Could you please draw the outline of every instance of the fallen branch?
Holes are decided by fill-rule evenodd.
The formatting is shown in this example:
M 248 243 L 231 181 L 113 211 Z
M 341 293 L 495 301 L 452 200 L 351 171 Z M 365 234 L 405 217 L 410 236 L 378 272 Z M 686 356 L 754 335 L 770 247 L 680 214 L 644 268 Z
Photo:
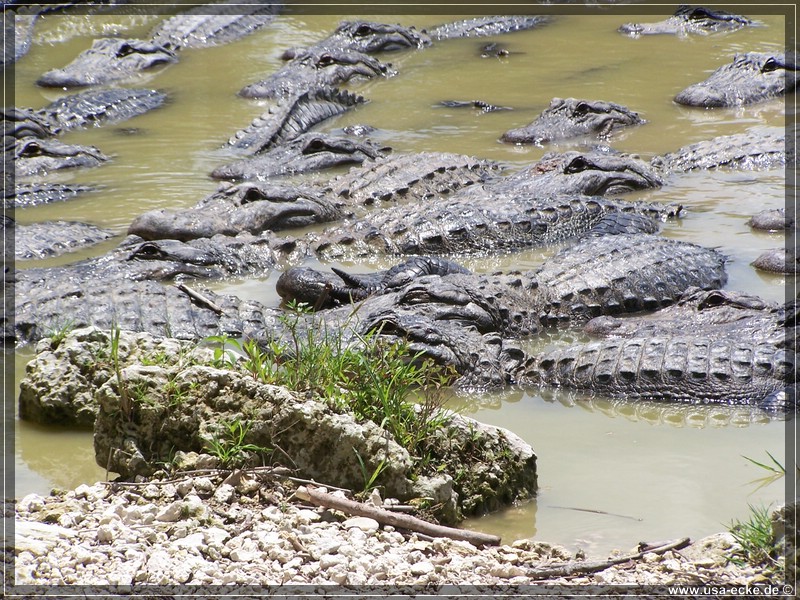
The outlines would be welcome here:
M 175 286 L 181 291 L 185 293 L 197 302 L 205 306 L 218 314 L 221 314 L 225 311 L 211 300 L 202 294 L 181 283 L 176 283 Z
M 564 577 L 601 571 L 618 564 L 640 559 L 647 553 L 662 554 L 668 551 L 683 548 L 690 544 L 690 538 L 686 537 L 669 543 L 634 554 L 600 561 L 577 561 L 554 566 L 531 569 L 525 574 L 532 579 L 549 579 L 559 577 Z
M 434 537 L 446 537 L 457 540 L 467 541 L 476 546 L 491 545 L 499 545 L 501 539 L 497 536 L 438 525 L 430 523 L 409 515 L 390 511 L 326 493 L 312 487 L 300 487 L 295 492 L 295 496 L 316 505 L 341 511 L 349 514 L 371 518 L 382 524 L 417 532 Z

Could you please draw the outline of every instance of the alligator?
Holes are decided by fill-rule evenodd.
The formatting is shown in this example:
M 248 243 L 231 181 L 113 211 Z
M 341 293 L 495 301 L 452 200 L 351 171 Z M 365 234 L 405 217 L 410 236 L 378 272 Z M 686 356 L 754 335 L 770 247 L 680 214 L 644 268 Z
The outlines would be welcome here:
M 481 113 L 485 113 L 508 110 L 514 110 L 510 107 L 498 106 L 481 100 L 467 101 L 446 100 L 438 103 L 438 106 L 449 108 L 473 108 L 478 109 Z
M 674 102 L 683 105 L 709 108 L 741 106 L 763 101 L 794 92 L 797 86 L 797 53 L 774 53 L 750 52 L 735 55 L 733 61 L 718 68 L 704 81 L 692 85 L 675 95 Z
M 795 304 L 770 305 L 757 298 L 733 292 L 714 291 L 708 292 L 689 289 L 674 305 L 651 316 L 638 319 L 609 319 L 605 317 L 589 322 L 586 327 L 594 335 L 604 335 L 605 339 L 542 353 L 526 366 L 527 376 L 534 383 L 572 388 L 636 400 L 640 399 L 698 404 L 744 404 L 757 405 L 771 412 L 795 411 L 795 392 L 790 386 L 796 379 L 796 342 L 797 308 Z
M 519 144 L 530 143 L 538 145 L 584 135 L 593 135 L 603 138 L 618 130 L 627 126 L 646 123 L 638 114 L 621 105 L 615 103 L 571 98 L 554 98 L 548 107 L 529 125 L 507 131 L 500 137 L 501 141 Z
M 2 115 L 4 137 L 10 137 L 19 138 L 33 136 L 31 137 L 45 138 L 52 137 L 60 133 L 60 129 L 56 127 L 46 115 L 42 115 L 30 108 L 11 107 L 9 108 L 3 108 L 0 112 Z
M 346 220 L 340 225 L 307 234 L 304 239 L 311 252 L 323 260 L 346 260 L 383 254 L 394 255 L 419 254 L 482 254 L 488 252 L 518 251 L 522 249 L 553 244 L 589 234 L 595 228 L 602 233 L 633 231 L 654 233 L 658 227 L 655 221 L 677 216 L 681 210 L 681 206 L 613 201 L 600 197 L 577 197 L 571 196 L 538 198 L 530 195 L 492 197 L 491 201 L 475 202 L 473 198 L 462 199 L 458 193 L 451 199 L 392 207 L 379 211 L 372 211 L 360 218 Z M 645 219 L 632 224 L 619 217 L 628 212 L 641 214 Z
M 628 23 L 619 27 L 618 32 L 635 37 L 642 35 L 663 34 L 676 34 L 680 35 L 695 34 L 706 34 L 726 31 L 734 31 L 744 27 L 754 25 L 753 21 L 743 16 L 723 10 L 697 6 L 681 5 L 672 16 L 663 21 L 652 23 Z
M 509 176 L 492 180 L 483 185 L 473 186 L 464 192 L 463 196 L 469 196 L 482 203 L 507 196 L 552 196 L 562 194 L 591 195 L 612 195 L 638 190 L 660 187 L 663 183 L 663 174 L 647 163 L 630 155 L 608 153 L 601 150 L 593 150 L 585 152 L 571 151 L 562 153 L 548 152 L 537 162 Z
M 29 270 L 17 272 L 17 293 L 15 310 L 4 314 L 14 314 L 13 322 L 4 316 L 4 342 L 22 347 L 61 330 L 94 325 L 104 329 L 119 328 L 134 331 L 142 331 L 181 339 L 200 341 L 209 336 L 218 335 L 257 337 L 279 326 L 280 311 L 265 306 L 255 301 L 244 301 L 234 296 L 217 294 L 209 290 L 167 285 L 151 280 L 130 281 L 119 277 L 111 286 L 108 280 L 89 277 L 76 280 L 65 279 L 57 285 L 27 285 L 25 280 Z M 6 293 L 6 303 L 15 295 Z M 8 291 L 15 289 L 12 283 Z
M 345 215 L 336 204 L 327 199 L 319 191 L 306 187 L 280 185 L 258 182 L 247 182 L 242 184 L 221 186 L 219 190 L 203 200 L 193 208 L 176 211 L 161 209 L 150 211 L 135 218 L 129 227 L 128 233 L 147 240 L 162 239 L 174 239 L 184 241 L 220 234 L 234 236 L 243 231 L 255 234 L 268 230 L 274 231 L 343 219 Z
M 386 24 L 364 21 L 343 21 L 331 35 L 306 49 L 290 49 L 284 52 L 283 58 L 289 60 L 303 52 L 314 54 L 320 54 L 327 51 L 350 50 L 368 54 L 379 52 L 394 51 L 412 48 L 421 48 L 431 44 L 430 38 L 426 33 L 417 31 L 414 27 L 407 27 L 397 24 Z
M 235 133 L 228 141 L 229 146 L 242 150 L 249 154 L 256 154 L 292 140 L 321 122 L 366 102 L 364 97 L 331 88 L 320 88 L 291 97 L 285 97 L 278 100 L 269 110 L 258 117 L 247 127 Z
M 502 16 L 491 16 L 479 17 L 445 24 L 434 27 L 428 32 L 431 38 L 435 40 L 442 40 L 458 38 L 486 37 L 524 30 L 529 30 L 552 22 L 552 18 L 545 16 L 521 15 L 504 15 Z
M 14 230 L 12 234 L 14 238 L 14 256 L 16 260 L 40 259 L 57 256 L 95 245 L 114 236 L 114 232 L 86 223 L 62 221 L 47 221 L 29 224 L 9 223 L 4 228 L 4 233 L 8 236 L 7 226 L 12 225 Z
M 120 122 L 145 113 L 163 105 L 167 98 L 166 94 L 157 90 L 117 88 L 118 89 L 91 90 L 61 98 L 34 113 L 48 122 L 54 132 L 59 133 L 92 125 L 97 126 Z
M 4 209 L 24 208 L 56 202 L 65 201 L 83 193 L 97 189 L 91 186 L 76 184 L 38 183 L 20 183 L 15 185 L 4 186 Z
M 685 172 L 697 169 L 711 169 L 720 167 L 753 170 L 783 167 L 788 162 L 795 162 L 791 147 L 788 157 L 784 129 L 756 128 L 746 132 L 718 137 L 687 145 L 672 153 L 656 156 L 650 161 L 653 167 L 666 172 Z
M 293 267 L 283 272 L 276 282 L 276 290 L 279 296 L 287 302 L 294 302 L 313 306 L 315 310 L 361 301 L 372 295 L 388 293 L 424 275 L 445 275 L 453 273 L 471 273 L 468 269 L 457 263 L 440 257 L 415 256 L 385 271 L 366 274 L 350 274 L 334 267 L 330 268 L 339 280 L 315 269 L 304 267 Z
M 37 85 L 44 87 L 72 88 L 106 84 L 129 79 L 141 72 L 162 65 L 177 63 L 178 57 L 172 50 L 151 42 L 135 39 L 121 39 L 103 38 L 95 40 L 90 49 L 83 52 L 65 67 L 46 72 L 36 81 Z
M 151 33 L 151 40 L 156 44 L 174 51 L 186 48 L 202 48 L 230 43 L 253 33 L 272 22 L 283 6 L 277 2 L 262 2 L 246 4 L 239 2 L 232 6 L 232 1 L 213 4 L 205 4 L 167 19 L 158 25 Z
M 415 257 L 387 271 L 369 276 L 349 275 L 338 269 L 331 274 L 300 267 L 288 270 L 279 277 L 278 294 L 286 301 L 294 300 L 319 308 L 361 301 L 370 296 L 397 293 L 403 306 L 423 305 L 425 314 L 473 324 L 482 332 L 495 331 L 504 335 L 531 335 L 542 327 L 580 323 L 602 314 L 611 315 L 651 310 L 670 305 L 688 288 L 717 289 L 725 283 L 724 257 L 716 251 L 685 242 L 642 233 L 613 236 L 590 236 L 558 252 L 535 271 L 508 274 L 478 275 L 467 274 L 459 265 L 439 258 Z
M 785 208 L 769 209 L 761 212 L 755 215 L 748 220 L 748 225 L 754 229 L 772 231 L 788 230 L 797 228 L 796 215 L 789 213 L 788 215 Z
M 54 139 L 42 139 L 30 136 L 13 140 L 13 146 L 6 146 L 6 155 L 13 151 L 15 173 L 17 178 L 40 174 L 60 169 L 98 166 L 111 159 L 93 146 L 69 145 Z
M 395 154 L 365 161 L 361 166 L 353 167 L 346 174 L 336 177 L 325 185 L 324 189 L 334 198 L 352 206 L 357 205 L 368 206 L 401 199 L 409 201 L 426 201 L 492 179 L 501 171 L 501 165 L 496 162 L 459 154 L 432 152 L 422 152 L 410 154 Z
M 777 248 L 768 250 L 760 255 L 751 263 L 753 267 L 768 272 L 789 274 L 800 273 L 800 259 L 795 250 L 784 248 Z
M 290 141 L 278 145 L 253 157 L 241 160 L 216 168 L 211 174 L 211 178 L 231 180 L 266 180 L 276 177 L 323 170 L 342 165 L 360 164 L 369 159 L 378 159 L 391 149 L 379 146 L 368 140 L 356 140 L 349 137 L 314 132 L 303 134 Z
M 441 153 L 420 153 L 365 160 L 363 165 L 327 183 L 312 187 L 249 182 L 236 186 L 229 186 L 209 197 L 193 208 L 179 211 L 154 210 L 138 217 L 132 224 L 128 232 L 150 239 L 172 238 L 182 240 L 211 236 L 218 233 L 233 235 L 241 231 L 255 233 L 339 220 L 352 215 L 351 208 L 358 205 L 369 205 L 390 200 L 425 200 L 482 180 L 500 167 L 489 161 L 481 161 L 467 156 Z M 273 150 L 274 154 L 285 154 L 283 145 Z
M 305 51 L 298 54 L 281 69 L 266 79 L 245 86 L 237 93 L 244 98 L 276 98 L 291 96 L 325 87 L 334 87 L 358 77 L 367 79 L 392 76 L 396 73 L 389 65 L 381 62 L 365 53 L 352 49 L 342 49 L 331 48 L 320 51 Z

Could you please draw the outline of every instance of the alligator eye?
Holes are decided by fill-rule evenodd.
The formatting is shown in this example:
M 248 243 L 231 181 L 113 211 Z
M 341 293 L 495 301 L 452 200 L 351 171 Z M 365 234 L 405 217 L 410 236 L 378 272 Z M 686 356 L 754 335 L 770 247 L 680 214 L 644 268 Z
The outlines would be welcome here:
M 582 156 L 579 156 L 575 158 L 565 167 L 564 172 L 565 174 L 569 174 L 581 172 L 587 169 L 592 167 L 592 164 L 588 161 Z
M 591 111 L 591 106 L 587 103 L 582 101 L 578 103 L 575 107 L 573 111 L 574 114 L 580 116 L 584 115 Z
M 128 260 L 139 259 L 151 259 L 163 257 L 163 253 L 159 247 L 155 244 L 147 242 L 141 245 L 131 253 Z
M 242 203 L 256 202 L 266 200 L 267 196 L 257 187 L 248 187 L 242 196 Z
M 361 24 L 354 32 L 354 36 L 359 37 L 365 37 L 373 34 L 374 32 L 371 26 L 365 24 Z
M 715 18 L 707 9 L 700 7 L 696 7 L 690 14 L 686 16 L 691 19 L 698 19 Z
M 307 143 L 304 148 L 302 152 L 304 154 L 310 154 L 322 151 L 322 150 L 326 149 L 326 145 L 322 139 L 318 138 L 314 138 Z
M 318 59 L 317 63 L 319 67 L 324 67 L 332 65 L 336 62 L 332 56 L 328 54 L 323 54 Z
M 127 43 L 125 43 L 120 46 L 116 52 L 116 57 L 121 58 L 137 52 L 137 49 Z
M 774 57 L 771 57 L 765 61 L 761 68 L 761 73 L 774 71 L 780 68 L 781 65 L 778 62 Z

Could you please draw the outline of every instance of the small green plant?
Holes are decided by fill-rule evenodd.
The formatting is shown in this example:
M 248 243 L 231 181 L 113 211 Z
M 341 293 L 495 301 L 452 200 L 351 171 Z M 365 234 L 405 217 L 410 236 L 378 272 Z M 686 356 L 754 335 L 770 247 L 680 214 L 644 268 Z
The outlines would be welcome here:
M 770 460 L 771 464 L 764 462 L 760 462 L 752 458 L 742 455 L 744 459 L 764 470 L 767 474 L 763 477 L 754 480 L 750 483 L 758 483 L 754 490 L 754 492 L 783 478 L 786 474 L 786 469 L 769 451 L 765 451 Z M 800 478 L 800 466 L 795 466 L 796 477 Z
M 211 365 L 217 368 L 226 368 L 236 363 L 238 359 L 238 354 L 232 350 L 234 349 L 241 352 L 242 348 L 241 343 L 235 338 L 225 335 L 207 336 L 203 341 L 212 344 L 218 344 L 214 348 L 214 354 Z
M 245 463 L 250 457 L 251 453 L 265 454 L 271 452 L 268 448 L 245 442 L 246 437 L 251 427 L 251 423 L 234 419 L 230 421 L 222 421 L 220 434 L 207 443 L 207 450 L 220 461 L 222 468 L 231 468 Z
M 74 319 L 69 319 L 58 325 L 55 325 L 46 333 L 45 337 L 49 337 L 51 350 L 57 349 L 69 333 L 75 328 Z
M 384 457 L 371 474 L 365 464 L 363 459 L 358 451 L 354 447 L 353 449 L 358 461 L 361 472 L 364 479 L 364 487 L 362 493 L 365 496 L 369 494 L 376 487 L 376 481 L 381 474 L 388 466 L 388 465 Z
M 778 562 L 773 558 L 774 543 L 770 512 L 768 507 L 756 507 L 748 504 L 750 511 L 750 518 L 745 521 L 733 520 L 729 526 L 729 530 L 741 548 L 733 560 L 735 564 L 742 565 L 746 562 L 755 565 L 762 565 L 766 564 L 772 567 L 778 566 Z

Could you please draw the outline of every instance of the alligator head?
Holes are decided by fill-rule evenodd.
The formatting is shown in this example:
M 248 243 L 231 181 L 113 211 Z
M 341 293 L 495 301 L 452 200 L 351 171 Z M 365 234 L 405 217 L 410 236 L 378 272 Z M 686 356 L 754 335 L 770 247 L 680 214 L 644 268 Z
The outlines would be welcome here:
M 314 223 L 334 220 L 343 216 L 335 206 L 311 193 L 305 194 L 302 189 L 290 186 L 280 186 L 247 182 L 223 187 L 193 208 L 179 211 L 160 209 L 147 212 L 133 220 L 127 232 L 148 240 L 159 239 L 172 239 L 184 241 L 200 238 L 209 238 L 219 234 L 233 237 L 241 232 L 257 233 L 310 225 Z
M 233 180 L 244 179 L 257 179 L 266 180 L 273 177 L 321 170 L 348 164 L 360 164 L 368 158 L 377 159 L 386 153 L 390 148 L 379 147 L 368 140 L 355 140 L 351 138 L 321 133 L 307 133 L 253 157 L 234 162 L 217 168 L 211 174 L 212 178 Z
M 209 251 L 186 244 L 176 240 L 167 240 L 149 241 L 138 243 L 131 243 L 135 238 L 130 238 L 122 243 L 120 248 L 134 273 L 130 279 L 137 280 L 151 279 L 158 280 L 171 278 L 177 275 L 187 275 L 204 278 L 219 278 L 224 276 L 224 272 L 218 268 L 220 262 L 220 257 Z
M 765 53 L 751 52 L 744 54 L 736 55 L 731 63 L 724 65 L 713 72 L 705 81 L 691 85 L 676 95 L 674 99 L 677 104 L 709 108 L 716 107 L 738 106 L 754 103 L 795 91 L 797 84 L 797 53 Z
M 331 37 L 335 40 L 327 47 L 345 47 L 368 53 L 383 51 L 401 50 L 408 48 L 420 48 L 431 43 L 430 37 L 425 33 L 417 31 L 412 27 L 405 27 L 398 24 L 394 25 L 363 21 L 347 21 L 342 22 Z
M 754 23 L 751 20 L 743 16 L 720 10 L 703 7 L 694 7 L 682 4 L 672 16 L 663 21 L 652 23 L 628 23 L 621 26 L 618 31 L 636 38 L 640 35 L 663 34 L 686 34 L 693 33 L 704 34 L 722 31 L 732 31 Z
M 540 145 L 551 141 L 589 134 L 605 137 L 615 130 L 626 126 L 641 124 L 645 122 L 638 114 L 621 105 L 608 102 L 588 100 L 554 98 L 548 108 L 544 110 L 536 120 L 525 127 L 509 130 L 500 137 L 502 141 L 513 143 L 531 143 Z
M 87 146 L 66 144 L 57 140 L 46 138 L 42 139 L 30 136 L 17 139 L 11 138 L 6 138 L 6 144 L 13 143 L 15 174 L 20 177 L 66 168 L 87 167 L 95 167 L 110 159 L 94 146 Z M 7 153 L 13 148 L 7 145 L 5 149 Z
M 65 67 L 48 71 L 36 81 L 37 85 L 48 87 L 72 88 L 103 84 L 128 78 L 141 72 L 159 65 L 178 62 L 177 54 L 162 46 L 150 42 L 134 39 L 121 39 L 103 38 L 95 41 L 90 49 L 83 52 Z
M 336 86 L 357 77 L 368 79 L 380 76 L 391 76 L 395 74 L 391 66 L 355 49 L 341 48 L 312 49 L 298 52 L 288 64 L 268 78 L 246 86 L 239 91 L 240 96 L 250 98 L 272 98 L 299 93 L 321 86 Z
M 645 162 L 630 155 L 618 154 L 608 154 L 598 151 L 582 152 L 570 151 L 563 153 L 546 153 L 541 160 L 523 171 L 506 179 L 511 190 L 516 189 L 520 192 L 554 196 L 559 194 L 612 195 L 637 190 L 659 187 L 664 183 L 658 172 Z

